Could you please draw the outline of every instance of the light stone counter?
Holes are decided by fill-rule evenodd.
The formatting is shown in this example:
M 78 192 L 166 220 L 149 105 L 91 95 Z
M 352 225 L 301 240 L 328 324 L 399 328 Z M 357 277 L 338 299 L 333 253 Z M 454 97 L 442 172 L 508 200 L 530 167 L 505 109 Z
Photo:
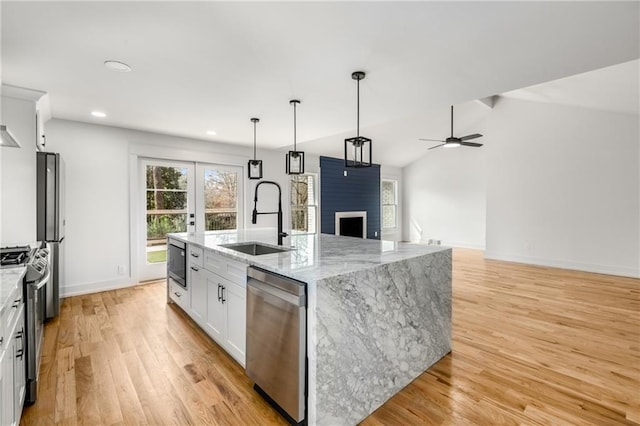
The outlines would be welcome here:
M 229 232 L 214 232 L 203 234 L 174 234 L 170 236 L 246 263 L 307 283 L 308 304 L 307 309 L 308 390 L 308 420 L 310 425 L 356 425 L 451 350 L 451 249 L 443 247 L 360 239 L 327 235 L 301 235 L 285 238 L 285 246 L 296 248 L 289 252 L 255 256 L 246 255 L 218 245 L 254 241 L 275 245 L 276 229 L 261 229 Z
M 3 311 L 6 305 L 13 303 L 11 297 L 17 287 L 22 288 L 23 278 L 26 272 L 26 267 L 16 267 L 14 268 L 8 268 L 0 269 L 0 311 Z

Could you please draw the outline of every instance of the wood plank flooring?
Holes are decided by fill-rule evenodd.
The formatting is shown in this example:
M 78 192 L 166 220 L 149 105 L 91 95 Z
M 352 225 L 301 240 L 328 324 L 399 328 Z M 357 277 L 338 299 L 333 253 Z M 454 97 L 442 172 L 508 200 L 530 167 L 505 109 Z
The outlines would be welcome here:
M 564 424 L 589 425 L 640 424 L 640 280 L 486 260 L 479 251 L 455 249 L 454 254 L 453 351 L 366 419 L 362 425 L 430 425 Z M 167 306 L 163 281 L 130 288 L 64 299 L 60 317 L 46 324 L 37 404 L 24 409 L 21 425 L 175 424 L 180 425 L 278 425 L 286 423 L 251 389 L 251 383 L 240 367 L 190 321 L 178 308 Z

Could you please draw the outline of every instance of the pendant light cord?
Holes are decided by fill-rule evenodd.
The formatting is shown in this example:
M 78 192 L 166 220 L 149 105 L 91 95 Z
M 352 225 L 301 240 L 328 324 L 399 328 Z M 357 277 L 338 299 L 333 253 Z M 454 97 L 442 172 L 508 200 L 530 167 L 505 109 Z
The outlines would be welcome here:
M 357 82 L 357 137 L 361 136 L 359 134 L 359 87 L 360 79 L 358 79 Z
M 256 158 L 256 121 L 253 122 L 254 126 L 254 147 L 253 154 L 254 152 L 253 158 L 255 162 Z
M 296 102 L 293 103 L 294 109 L 294 151 L 297 151 L 296 146 L 296 105 L 297 107 Z

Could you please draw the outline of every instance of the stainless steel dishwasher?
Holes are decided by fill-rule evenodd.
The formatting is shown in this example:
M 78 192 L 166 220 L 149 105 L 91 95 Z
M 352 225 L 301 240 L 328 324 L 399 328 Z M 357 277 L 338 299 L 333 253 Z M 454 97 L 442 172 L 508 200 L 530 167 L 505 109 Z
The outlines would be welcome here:
M 248 267 L 247 294 L 246 373 L 254 382 L 254 388 L 270 402 L 292 423 L 299 424 L 305 422 L 306 412 L 306 284 L 295 280 L 271 273 L 255 267 Z

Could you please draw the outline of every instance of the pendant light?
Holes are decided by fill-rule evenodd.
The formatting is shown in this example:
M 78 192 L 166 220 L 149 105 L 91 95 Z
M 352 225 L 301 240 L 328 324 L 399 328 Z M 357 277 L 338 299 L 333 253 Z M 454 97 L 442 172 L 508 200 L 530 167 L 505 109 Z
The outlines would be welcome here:
M 262 160 L 256 160 L 256 124 L 260 120 L 257 118 L 251 118 L 251 122 L 253 122 L 254 131 L 253 154 L 253 159 L 248 161 L 248 179 L 260 179 L 263 177 L 263 173 Z
M 365 78 L 365 73 L 361 71 L 352 72 L 352 79 L 357 80 L 357 136 L 355 137 L 345 139 L 344 151 L 345 167 L 354 167 L 358 168 L 367 167 L 371 167 L 372 163 L 372 143 L 371 139 L 359 135 L 359 81 Z M 348 158 L 350 154 L 352 158 Z
M 296 150 L 296 108 L 300 101 L 298 100 L 290 100 L 290 104 L 293 105 L 294 115 L 294 142 L 293 151 L 289 151 L 286 155 L 286 173 L 290 175 L 298 175 L 304 173 L 304 152 Z

